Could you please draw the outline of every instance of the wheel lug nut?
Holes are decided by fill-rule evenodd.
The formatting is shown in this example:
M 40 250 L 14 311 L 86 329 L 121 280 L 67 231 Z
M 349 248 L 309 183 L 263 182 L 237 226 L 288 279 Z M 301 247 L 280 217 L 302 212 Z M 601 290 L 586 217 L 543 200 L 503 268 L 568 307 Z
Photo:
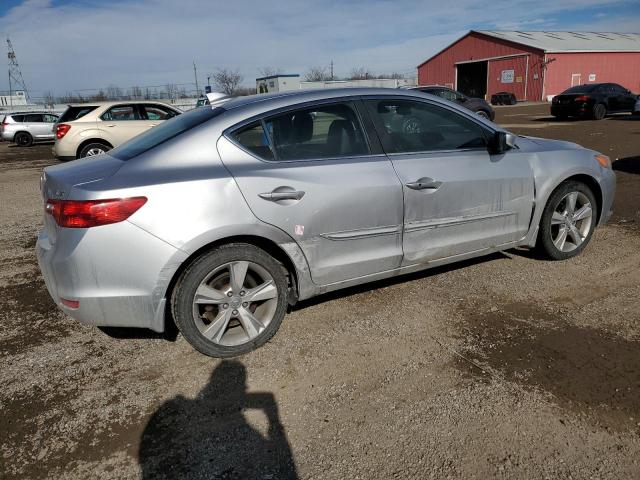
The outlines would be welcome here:
M 244 291 L 240 291 L 240 296 L 244 296 L 246 292 Z
M 232 297 L 233 296 L 233 292 L 231 291 L 230 290 L 227 294 L 228 297 Z
M 232 313 L 234 315 L 238 315 L 238 311 L 237 310 L 233 310 Z
M 247 306 L 248 308 L 248 302 L 243 302 L 242 306 L 246 308 Z
M 227 309 L 229 305 L 227 304 L 223 304 L 223 308 L 226 309 Z

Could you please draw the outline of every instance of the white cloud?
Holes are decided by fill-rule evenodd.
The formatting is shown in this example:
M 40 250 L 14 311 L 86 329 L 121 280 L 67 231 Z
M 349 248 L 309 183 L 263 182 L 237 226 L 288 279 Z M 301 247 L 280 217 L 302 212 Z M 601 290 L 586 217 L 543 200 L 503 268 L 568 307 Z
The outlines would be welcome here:
M 208 0 L 137 0 L 54 6 L 50 0 L 27 0 L 0 19 L 0 34 L 11 37 L 27 83 L 35 91 L 53 90 L 59 93 L 114 84 L 122 86 L 193 82 L 192 60 L 198 63 L 201 83 L 217 67 L 239 69 L 250 86 L 262 66 L 274 65 L 293 73 L 304 73 L 310 66 L 327 65 L 333 59 L 337 75 L 344 75 L 357 66 L 365 66 L 375 72 L 413 71 L 415 66 L 471 28 L 502 29 L 566 29 L 579 27 L 556 20 L 560 14 L 593 6 L 616 5 L 619 0 L 543 0 L 533 3 L 527 0 L 495 0 L 490 5 L 477 0 L 460 0 L 455 3 L 413 0 L 340 1 L 336 0 L 264 2 L 241 0 L 212 2 Z M 640 13 L 616 25 L 613 15 L 593 22 L 605 22 L 608 29 L 623 31 L 637 25 Z M 598 23 L 590 23 L 586 29 L 597 30 Z

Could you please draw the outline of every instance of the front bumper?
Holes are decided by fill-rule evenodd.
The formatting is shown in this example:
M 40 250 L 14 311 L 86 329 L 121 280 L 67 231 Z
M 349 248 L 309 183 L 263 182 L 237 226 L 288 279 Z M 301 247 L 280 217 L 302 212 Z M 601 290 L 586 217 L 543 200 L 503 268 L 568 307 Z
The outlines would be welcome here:
M 129 222 L 125 222 L 86 229 L 46 228 L 40 233 L 36 246 L 38 262 L 48 290 L 55 303 L 67 314 L 82 323 L 101 326 L 140 327 L 160 332 L 164 330 L 164 297 L 170 281 L 178 267 L 186 258 L 186 254 Z M 61 302 L 62 298 L 79 302 L 78 308 L 70 308 Z
M 616 187 L 616 176 L 612 169 L 603 169 L 603 173 L 599 181 L 602 194 L 602 208 L 598 225 L 604 225 L 611 217 L 613 213 L 613 205 L 615 197 Z

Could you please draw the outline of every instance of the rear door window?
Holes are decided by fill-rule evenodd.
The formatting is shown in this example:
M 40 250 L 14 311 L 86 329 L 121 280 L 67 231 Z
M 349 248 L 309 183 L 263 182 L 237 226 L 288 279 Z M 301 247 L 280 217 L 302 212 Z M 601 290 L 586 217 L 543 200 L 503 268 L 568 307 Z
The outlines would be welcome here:
M 61 122 L 68 122 L 80 119 L 97 108 L 97 106 L 70 106 L 62 115 L 59 120 Z
M 106 121 L 129 121 L 140 120 L 142 119 L 136 106 L 137 105 L 118 105 L 111 108 L 104 113 L 100 118 Z
M 47 123 L 54 123 L 58 120 L 58 116 L 57 115 L 49 114 L 44 114 L 44 122 Z
M 335 104 L 327 104 L 291 111 L 265 119 L 266 129 L 273 146 L 277 160 L 302 160 L 356 156 L 369 154 L 369 150 L 362 127 L 354 108 L 351 103 L 339 103 Z
M 401 153 L 486 148 L 490 133 L 482 126 L 461 114 L 433 104 L 409 100 L 384 99 L 386 100 L 370 100 L 366 102 L 376 123 L 376 127 L 382 138 L 387 153 Z
M 41 114 L 26 114 L 24 117 L 24 123 L 42 123 L 43 121 L 43 115 Z
M 7 117 L 8 118 L 12 118 L 14 122 L 18 123 L 22 123 L 24 119 L 24 115 L 12 115 Z

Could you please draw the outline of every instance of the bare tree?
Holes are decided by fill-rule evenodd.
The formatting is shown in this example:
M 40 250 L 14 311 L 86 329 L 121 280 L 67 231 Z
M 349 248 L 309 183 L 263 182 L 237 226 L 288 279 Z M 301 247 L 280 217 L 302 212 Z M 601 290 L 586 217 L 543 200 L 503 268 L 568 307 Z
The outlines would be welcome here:
M 106 92 L 106 96 L 111 100 L 116 100 L 120 99 L 123 95 L 122 90 L 121 88 L 114 85 L 110 85 L 109 87 L 108 85 Z
M 219 69 L 212 77 L 215 85 L 221 92 L 223 92 L 228 95 L 235 95 L 244 77 L 237 70 L 233 71 L 225 69 Z
M 274 76 L 278 75 L 282 73 L 282 69 L 280 67 L 266 66 L 264 67 L 263 67 L 258 70 L 261 77 L 265 77 Z
M 178 86 L 175 84 L 167 84 L 165 88 L 166 88 L 167 96 L 170 99 L 174 99 L 177 97 L 178 93 Z
M 311 67 L 305 75 L 305 81 L 326 81 L 331 79 L 330 75 L 325 67 Z
M 141 88 L 137 86 L 133 86 L 130 90 L 130 95 L 133 99 L 137 100 L 142 99 L 143 96 Z
M 374 74 L 370 72 L 367 68 L 363 67 L 359 67 L 352 69 L 350 75 L 346 78 L 349 80 L 362 80 L 367 79 L 376 78 Z
M 54 103 L 55 103 L 53 95 L 51 91 L 46 91 L 45 93 L 44 91 L 43 101 L 46 106 L 50 108 L 53 108 Z

